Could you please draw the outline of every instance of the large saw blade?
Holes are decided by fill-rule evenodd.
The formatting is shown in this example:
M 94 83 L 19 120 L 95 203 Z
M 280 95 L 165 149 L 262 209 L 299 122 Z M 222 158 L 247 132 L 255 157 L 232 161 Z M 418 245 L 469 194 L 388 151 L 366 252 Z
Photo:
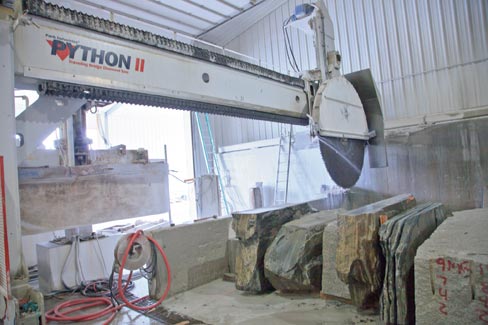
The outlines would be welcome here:
M 363 165 L 365 146 L 365 140 L 349 139 L 344 139 L 340 138 L 319 136 L 320 149 L 326 168 L 334 182 L 338 185 L 344 188 L 350 188 L 356 183 L 360 176 Z

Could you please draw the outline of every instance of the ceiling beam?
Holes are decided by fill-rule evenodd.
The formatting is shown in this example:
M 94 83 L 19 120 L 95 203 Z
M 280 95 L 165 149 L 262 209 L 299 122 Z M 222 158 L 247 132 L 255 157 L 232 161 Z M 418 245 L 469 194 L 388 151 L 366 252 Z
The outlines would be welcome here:
M 252 26 L 286 2 L 286 0 L 265 0 L 259 2 L 253 6 L 243 11 L 231 19 L 225 21 L 213 27 L 197 36 L 197 38 L 224 47 L 231 41 L 240 35 L 244 31 Z
M 209 24 L 213 25 L 216 23 L 213 21 L 211 21 L 202 17 L 200 17 L 191 13 L 172 6 L 168 4 L 162 2 L 158 0 L 148 0 L 153 3 L 167 8 L 171 10 L 173 10 L 182 14 L 189 16 L 193 18 Z
M 193 38 L 194 36 L 187 32 L 177 28 L 171 27 L 170 26 L 155 22 L 147 19 L 141 18 L 136 15 L 131 14 L 118 10 L 94 3 L 90 1 L 84 0 L 77 0 L 75 1 L 83 4 L 98 8 L 121 16 L 148 24 L 157 27 L 164 29 L 171 33 L 175 32 L 188 37 Z
M 237 11 L 242 12 L 244 9 L 233 4 L 227 1 L 223 0 L 216 0 L 219 2 Z
M 148 10 L 142 8 L 138 6 L 131 3 L 128 3 L 124 1 L 119 1 L 115 2 L 118 5 L 122 5 L 130 8 L 136 10 L 152 15 L 171 22 L 179 24 L 183 26 L 197 30 L 204 30 L 204 29 L 200 27 L 190 23 L 184 22 L 180 20 L 169 17 L 165 15 Z M 105 1 L 105 3 L 110 2 L 115 3 L 111 0 L 107 1 Z M 108 11 L 112 9 L 110 7 L 110 9 L 106 7 Z
M 193 2 L 195 1 L 189 0 L 180 0 L 192 5 L 209 12 L 221 17 L 225 19 L 227 19 L 231 18 L 231 17 L 222 13 L 212 9 L 200 4 Z

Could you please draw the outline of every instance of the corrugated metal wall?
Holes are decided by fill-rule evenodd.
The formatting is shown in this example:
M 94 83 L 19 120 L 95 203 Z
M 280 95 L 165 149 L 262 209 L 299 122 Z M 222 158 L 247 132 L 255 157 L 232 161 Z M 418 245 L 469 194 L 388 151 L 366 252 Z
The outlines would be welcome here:
M 387 121 L 412 117 L 488 106 L 488 92 L 483 89 L 488 81 L 488 2 L 484 0 L 420 0 L 412 1 L 372 0 L 325 0 L 335 27 L 336 47 L 343 56 L 343 74 L 370 67 L 381 95 L 384 113 Z M 296 4 L 309 1 L 290 0 L 227 44 L 219 44 L 259 59 L 263 64 L 285 73 L 290 69 L 286 61 L 283 37 L 281 28 L 283 20 L 289 16 Z M 308 69 L 316 66 L 314 49 L 311 37 L 295 31 L 291 36 L 294 49 L 302 69 Z
M 387 122 L 434 114 L 488 107 L 488 94 L 484 85 L 488 84 L 488 2 L 484 0 L 420 0 L 404 1 L 382 0 L 325 0 L 335 27 L 336 47 L 342 54 L 343 62 L 342 72 L 346 73 L 367 68 L 371 69 L 381 95 L 383 111 Z M 293 12 L 295 5 L 310 1 L 289 0 L 225 45 L 217 38 L 208 40 L 231 49 L 256 58 L 259 64 L 287 74 L 291 69 L 286 59 L 284 40 L 282 32 L 282 22 Z M 268 123 L 214 116 L 212 120 L 216 141 L 220 145 L 233 144 L 277 136 L 271 131 L 276 127 Z M 301 69 L 316 68 L 316 63 L 312 37 L 294 30 L 291 34 L 293 48 Z M 242 28 L 242 26 L 232 26 L 227 23 L 226 28 Z M 198 153 L 195 164 L 198 171 Z

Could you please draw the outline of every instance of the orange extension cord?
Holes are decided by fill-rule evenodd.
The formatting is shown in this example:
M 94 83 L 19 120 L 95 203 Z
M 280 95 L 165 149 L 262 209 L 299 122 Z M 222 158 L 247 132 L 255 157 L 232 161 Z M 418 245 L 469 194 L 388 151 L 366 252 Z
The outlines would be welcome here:
M 119 296 L 125 304 L 114 306 L 111 300 L 106 297 L 99 297 L 76 299 L 64 302 L 45 313 L 47 321 L 70 322 L 77 322 L 94 320 L 110 314 L 112 315 L 103 323 L 108 324 L 115 318 L 117 311 L 124 307 L 128 307 L 132 309 L 141 311 L 153 309 L 159 305 L 166 297 L 170 289 L 171 281 L 171 273 L 169 263 L 166 254 L 160 245 L 151 237 L 147 236 L 148 240 L 155 245 L 162 257 L 167 271 L 167 285 L 163 294 L 158 301 L 151 305 L 147 306 L 138 306 L 134 304 L 146 298 L 149 296 L 142 297 L 129 302 L 125 296 L 125 287 L 119 292 Z M 131 248 L 135 240 L 143 234 L 142 230 L 139 230 L 131 235 L 129 242 L 123 256 L 119 269 L 118 288 L 122 288 L 122 273 Z M 94 308 L 98 306 L 104 306 L 106 307 L 95 312 L 72 316 L 69 315 L 78 311 Z M 131 272 L 127 284 L 130 282 Z

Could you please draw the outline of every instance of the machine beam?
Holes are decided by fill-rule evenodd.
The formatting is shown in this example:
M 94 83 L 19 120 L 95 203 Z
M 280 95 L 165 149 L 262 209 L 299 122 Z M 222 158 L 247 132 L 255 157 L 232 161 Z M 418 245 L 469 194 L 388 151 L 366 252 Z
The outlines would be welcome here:
M 301 124 L 307 124 L 308 103 L 307 95 L 302 87 L 263 77 L 259 75 L 168 51 L 103 34 L 95 33 L 89 30 L 37 17 L 32 17 L 31 24 L 19 25 L 15 32 L 16 52 L 16 75 L 42 84 L 41 90 L 50 95 L 141 104 L 227 115 Z

